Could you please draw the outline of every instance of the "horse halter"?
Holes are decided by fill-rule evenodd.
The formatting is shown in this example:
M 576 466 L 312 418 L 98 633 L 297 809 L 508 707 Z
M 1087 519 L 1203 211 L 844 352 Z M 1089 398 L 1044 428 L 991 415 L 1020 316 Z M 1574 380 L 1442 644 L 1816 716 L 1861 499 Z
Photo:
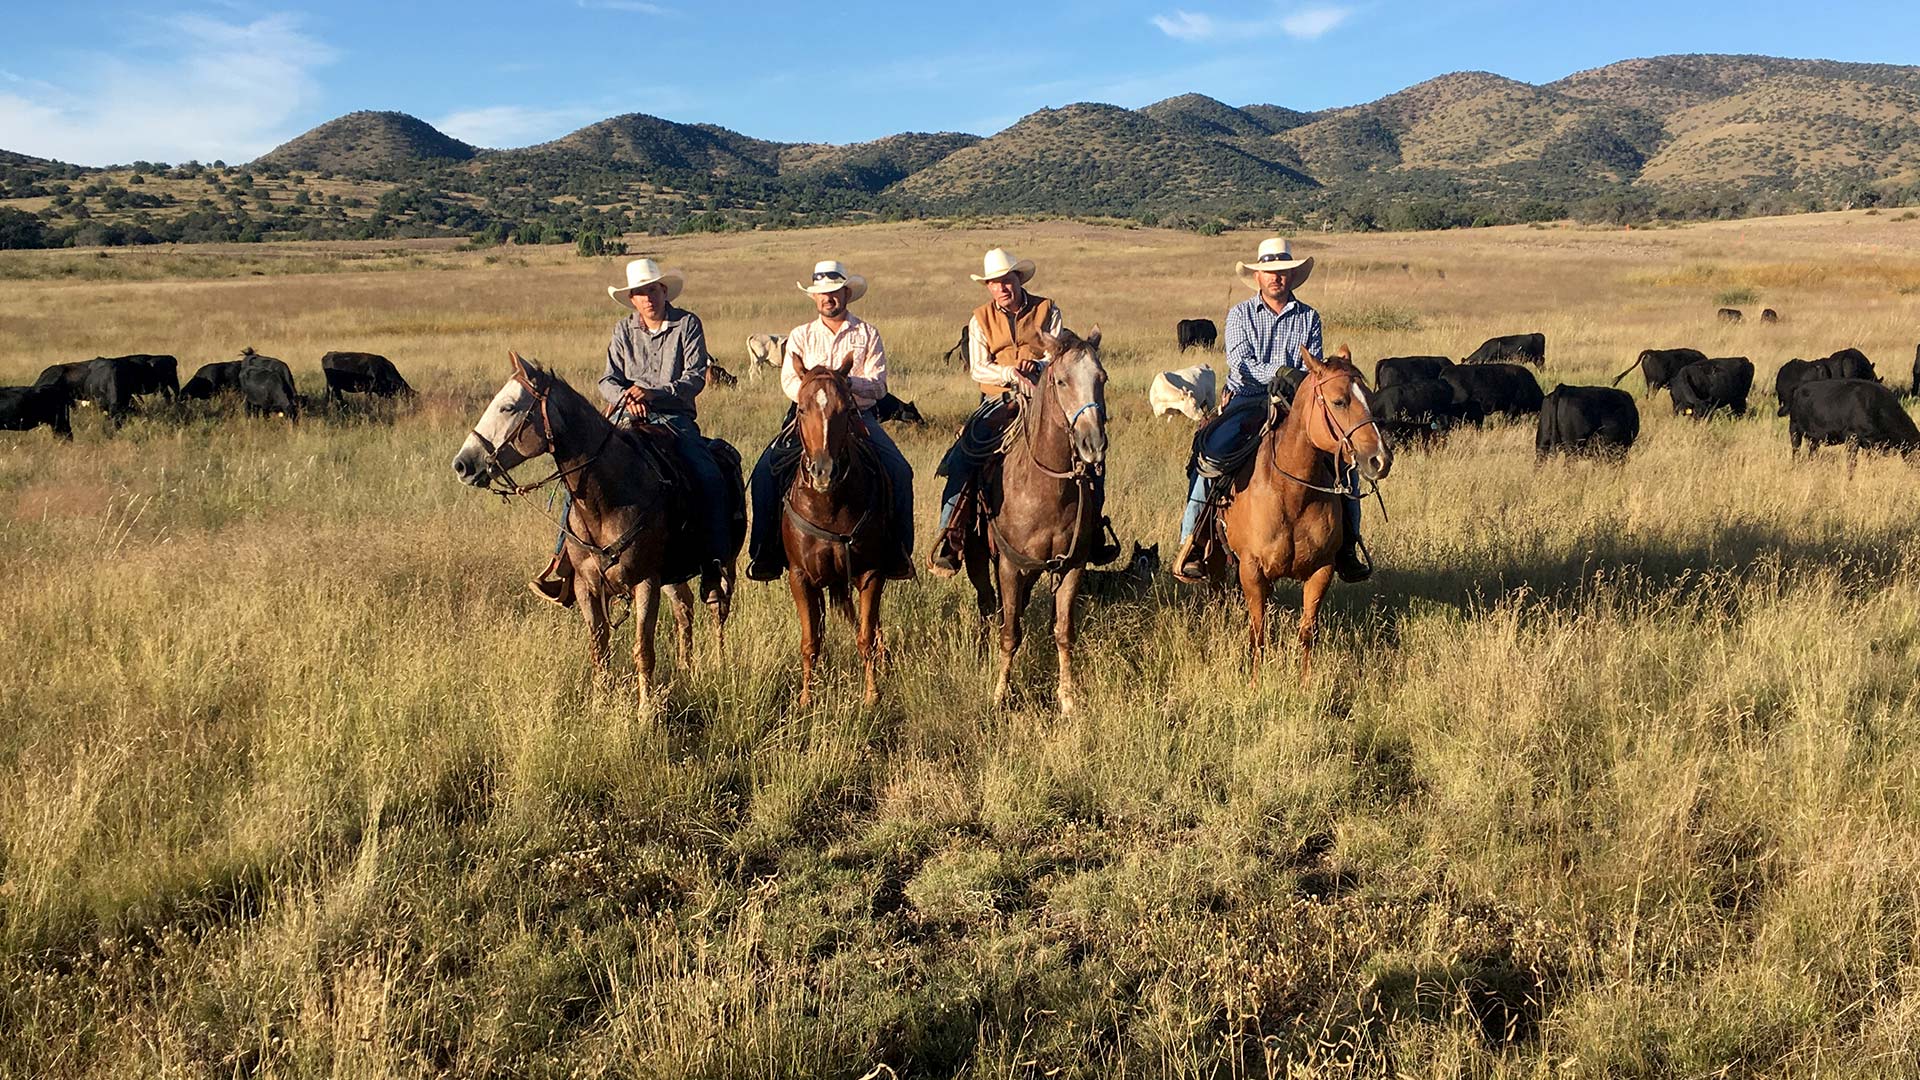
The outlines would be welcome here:
M 600 455 L 612 433 L 612 427 L 598 449 L 571 468 L 559 467 L 550 475 L 527 485 L 522 485 L 512 480 L 509 469 L 499 461 L 497 446 L 476 428 L 470 428 L 470 434 L 478 440 L 493 471 L 489 481 L 488 490 L 504 499 L 533 493 L 584 468 Z M 537 387 L 522 367 L 515 365 L 513 377 L 538 403 L 541 425 L 538 433 L 542 442 L 541 452 L 527 457 L 556 453 L 552 438 L 553 429 L 548 408 L 551 395 Z M 499 446 L 511 445 L 533 420 L 535 409 L 527 408 L 501 441 Z
M 1033 449 L 1035 444 L 1031 427 L 1037 420 L 1037 409 L 1032 414 L 1036 419 L 1027 422 L 1026 440 L 1029 455 L 1037 469 L 1054 479 L 1073 480 L 1077 482 L 1089 482 L 1104 472 L 1104 462 L 1089 461 L 1081 457 L 1077 445 L 1070 446 L 1071 459 L 1066 470 L 1056 471 L 1041 463 Z M 1091 410 L 1103 424 L 1107 415 L 1104 405 L 1096 401 L 1089 400 L 1070 413 L 1066 404 L 1054 393 L 1054 403 L 1065 424 L 1070 440 L 1079 418 Z

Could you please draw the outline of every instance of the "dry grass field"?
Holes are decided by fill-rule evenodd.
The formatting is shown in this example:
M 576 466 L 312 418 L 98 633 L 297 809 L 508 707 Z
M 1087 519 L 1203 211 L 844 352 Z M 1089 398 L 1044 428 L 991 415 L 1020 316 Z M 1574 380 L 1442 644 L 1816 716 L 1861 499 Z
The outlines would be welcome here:
M 448 463 L 516 348 L 590 383 L 618 311 L 604 298 L 621 265 L 560 250 L 330 245 L 11 255 L 0 266 L 0 383 L 28 382 L 48 362 L 169 351 L 190 369 L 250 346 L 286 360 L 316 397 L 320 352 L 360 348 L 390 355 L 424 396 L 392 412 L 280 422 L 155 407 L 111 437 L 83 410 L 71 445 L 42 430 L 0 439 L 0 1076 L 353 1077 L 1910 1076 L 1920 1072 L 1920 509 L 1913 465 L 1896 458 L 1791 460 L 1769 388 L 1779 362 L 1858 345 L 1903 389 L 1920 335 L 1920 221 L 1848 214 L 1629 232 L 1539 229 L 1302 238 L 1319 267 L 1303 293 L 1357 357 L 1467 351 L 1492 333 L 1546 332 L 1544 382 L 1604 383 L 1643 347 L 1689 345 L 1757 363 L 1753 416 L 1698 424 L 1644 398 L 1642 441 L 1623 464 L 1533 460 L 1531 424 L 1464 433 L 1432 454 L 1404 451 L 1369 518 L 1376 579 L 1332 591 L 1312 681 L 1300 686 L 1284 660 L 1247 685 L 1240 603 L 1175 586 L 1090 602 L 1083 621 L 1083 712 L 1065 721 L 1051 709 L 1052 651 L 1029 647 L 1012 709 L 995 711 L 964 584 L 924 578 L 886 592 L 893 661 L 879 706 L 863 708 L 849 632 L 833 625 L 822 702 L 796 712 L 796 621 L 784 586 L 744 585 L 724 657 L 705 636 L 654 720 L 638 718 L 629 687 L 594 684 L 578 618 L 536 603 L 521 585 L 545 557 L 551 525 L 455 482 Z M 1109 343 L 1112 512 L 1122 539 L 1173 545 L 1190 425 L 1146 416 L 1151 374 L 1180 365 L 1171 327 L 1244 298 L 1230 268 L 1258 240 L 1052 222 L 977 229 L 897 226 L 642 241 L 691 280 L 684 298 L 742 384 L 702 396 L 703 425 L 755 455 L 780 415 L 777 382 L 745 378 L 743 339 L 810 314 L 793 285 L 814 258 L 841 257 L 873 282 L 858 310 L 886 335 L 897 389 L 933 421 L 898 438 L 917 469 L 922 549 L 937 505 L 936 461 L 973 392 L 939 357 L 981 293 L 965 276 L 996 243 L 1040 261 L 1035 287 Z M 1725 295 L 1782 312 L 1779 326 L 1714 322 Z

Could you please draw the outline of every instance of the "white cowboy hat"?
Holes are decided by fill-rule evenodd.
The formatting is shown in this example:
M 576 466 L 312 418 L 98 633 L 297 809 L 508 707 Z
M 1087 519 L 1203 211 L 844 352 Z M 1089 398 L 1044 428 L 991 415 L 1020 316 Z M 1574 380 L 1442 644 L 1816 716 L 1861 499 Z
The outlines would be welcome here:
M 1017 283 L 1023 286 L 1032 278 L 1036 270 L 1036 265 L 1032 259 L 1015 260 L 1005 249 L 995 248 L 986 252 L 983 264 L 983 274 L 970 275 L 975 282 L 984 283 L 1011 275 L 1017 279 Z
M 678 269 L 663 270 L 655 260 L 647 258 L 630 261 L 626 266 L 627 286 L 623 288 L 611 286 L 607 288 L 609 296 L 622 307 L 631 310 L 629 298 L 632 293 L 657 281 L 665 281 L 667 288 L 666 298 L 670 302 L 680 294 L 684 286 L 684 277 Z
M 1299 270 L 1299 274 L 1290 282 L 1290 286 L 1296 289 L 1307 281 L 1312 271 L 1314 261 L 1312 257 L 1300 259 L 1293 258 L 1288 240 L 1274 236 L 1259 243 L 1255 261 L 1251 263 L 1236 262 L 1236 272 L 1241 282 L 1250 288 L 1258 289 L 1258 283 L 1254 275 L 1256 271 Z
M 800 290 L 812 294 L 829 293 L 844 288 L 848 289 L 848 303 L 861 299 L 867 289 L 865 277 L 849 273 L 842 263 L 832 260 L 825 260 L 815 263 L 810 284 L 795 283 Z

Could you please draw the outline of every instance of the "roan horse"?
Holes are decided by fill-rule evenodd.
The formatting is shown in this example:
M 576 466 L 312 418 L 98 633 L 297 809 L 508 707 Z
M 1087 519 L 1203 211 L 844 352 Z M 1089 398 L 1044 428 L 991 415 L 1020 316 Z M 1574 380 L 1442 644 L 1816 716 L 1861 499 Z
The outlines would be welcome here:
M 1022 615 L 1041 574 L 1053 574 L 1053 632 L 1059 667 L 1058 703 L 1063 714 L 1074 710 L 1076 703 L 1071 658 L 1075 629 L 1073 609 L 1088 555 L 1101 541 L 1102 508 L 1095 496 L 1097 479 L 1103 471 L 1106 452 L 1104 388 L 1108 378 L 1099 358 L 1100 331 L 1096 326 L 1084 340 L 1063 329 L 1059 338 L 1044 341 L 1049 360 L 1031 399 L 1021 404 L 1014 443 L 1002 457 L 997 478 L 989 477 L 984 489 L 986 529 L 971 531 L 963 551 L 982 619 L 1000 618 L 1000 661 L 994 701 L 1003 706 L 1009 697 L 1012 665 L 1022 638 Z
M 887 578 L 884 567 L 901 544 L 887 510 L 893 505 L 887 478 L 861 422 L 848 379 L 854 361 L 850 354 L 839 366 L 803 367 L 798 352 L 789 358 L 797 378 L 795 425 L 802 452 L 798 470 L 782 503 L 781 538 L 787 560 L 788 581 L 801 626 L 802 684 L 799 705 L 810 704 L 828 596 L 854 626 L 865 677 L 865 700 L 870 704 L 878 698 L 877 669 L 885 654 L 881 634 L 881 596 Z
M 1320 604 L 1334 577 L 1334 559 L 1342 545 L 1345 528 L 1343 497 L 1360 495 L 1342 488 L 1349 466 L 1369 481 L 1384 478 L 1391 469 L 1392 451 L 1371 416 L 1365 382 L 1344 346 L 1325 363 L 1300 349 L 1308 373 L 1296 392 L 1287 418 L 1264 435 L 1256 453 L 1231 477 L 1232 500 L 1222 512 L 1228 546 L 1237 558 L 1239 581 L 1248 606 L 1250 670 L 1255 681 L 1266 640 L 1266 607 L 1274 581 L 1285 578 L 1303 581 L 1299 632 L 1302 679 L 1308 675 Z
M 654 640 L 663 575 L 674 571 L 669 550 L 676 515 L 671 477 L 674 473 L 672 436 L 647 429 L 622 431 L 560 377 L 511 353 L 512 373 L 476 423 L 451 466 L 462 482 L 507 496 L 527 494 L 556 481 L 565 485 L 573 498 L 571 513 L 563 526 L 574 569 L 574 590 L 589 631 L 590 658 L 603 677 L 609 664 L 609 602 L 616 594 L 629 594 L 636 621 L 633 657 L 643 706 L 652 703 L 655 662 Z M 666 587 L 674 601 L 681 659 L 685 662 L 692 646 L 692 593 L 683 579 Z M 555 459 L 555 472 L 532 485 L 518 485 L 507 474 L 517 465 L 547 453 Z M 721 559 L 726 571 L 721 600 L 714 605 L 716 641 L 722 648 L 738 541 Z

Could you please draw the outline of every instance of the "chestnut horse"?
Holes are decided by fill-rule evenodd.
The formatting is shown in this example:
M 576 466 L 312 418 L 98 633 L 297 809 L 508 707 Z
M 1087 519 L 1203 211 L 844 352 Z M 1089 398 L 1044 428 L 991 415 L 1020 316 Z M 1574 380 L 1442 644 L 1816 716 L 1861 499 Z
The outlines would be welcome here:
M 1000 462 L 997 479 L 990 478 L 984 489 L 987 528 L 971 532 L 963 553 L 982 616 L 1000 615 L 1000 662 L 995 691 L 995 704 L 1004 705 L 1009 697 L 1011 668 L 1022 639 L 1022 615 L 1041 574 L 1053 574 L 1053 633 L 1058 659 L 1058 704 L 1064 714 L 1076 706 L 1071 656 L 1075 633 L 1074 606 L 1088 555 L 1101 541 L 1102 510 L 1096 481 L 1104 470 L 1106 448 L 1104 388 L 1108 378 L 1099 358 L 1100 331 L 1096 326 L 1083 341 L 1069 331 L 1043 341 L 1049 358 L 1031 397 L 1020 405 L 1017 437 Z
M 507 496 L 527 494 L 556 481 L 565 485 L 573 498 L 571 513 L 563 526 L 573 568 L 575 593 L 588 628 L 591 661 L 601 676 L 608 672 L 610 626 L 607 606 L 614 595 L 628 593 L 636 619 L 633 655 L 642 705 L 650 705 L 654 688 L 655 636 L 663 574 L 675 570 L 669 548 L 674 534 L 673 436 L 647 428 L 623 432 L 562 378 L 511 353 L 512 374 L 475 424 L 451 466 L 462 482 Z M 685 662 L 691 649 L 693 597 L 683 578 L 664 587 L 674 601 L 681 659 Z M 507 474 L 521 463 L 548 453 L 555 459 L 555 473 L 531 485 L 519 486 Z M 714 608 L 716 642 L 723 646 L 729 587 Z M 739 542 L 721 558 L 729 586 Z
M 1266 639 L 1266 606 L 1275 580 L 1286 578 L 1303 581 L 1299 631 L 1302 679 L 1308 675 L 1320 604 L 1334 577 L 1334 560 L 1343 543 L 1345 528 L 1344 497 L 1360 495 L 1344 488 L 1349 467 L 1370 481 L 1386 477 L 1392 465 L 1392 452 L 1371 415 L 1365 380 L 1353 365 L 1345 346 L 1323 363 L 1301 348 L 1307 375 L 1295 393 L 1287 418 L 1264 435 L 1256 452 L 1231 478 L 1232 500 L 1221 513 L 1228 545 L 1237 559 L 1240 584 L 1249 609 L 1249 656 L 1255 682 Z
M 802 684 L 799 705 L 810 704 L 828 596 L 855 627 L 857 644 L 864 668 L 866 703 L 878 699 L 877 670 L 885 652 L 881 638 L 881 598 L 889 562 L 902 545 L 888 512 L 893 503 L 886 473 L 860 419 L 848 378 L 854 362 L 850 354 L 837 366 L 804 367 L 797 352 L 789 360 L 800 383 L 796 393 L 795 429 L 802 450 L 799 467 L 782 503 L 781 539 L 787 560 L 787 577 L 801 626 Z

